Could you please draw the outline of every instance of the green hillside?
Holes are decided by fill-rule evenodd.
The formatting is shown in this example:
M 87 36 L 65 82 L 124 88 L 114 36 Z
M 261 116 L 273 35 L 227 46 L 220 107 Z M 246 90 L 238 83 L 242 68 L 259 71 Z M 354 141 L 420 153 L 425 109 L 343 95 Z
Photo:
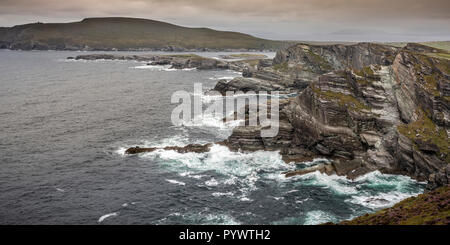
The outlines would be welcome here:
M 46 24 L 38 23 L 15 26 L 10 28 L 0 28 L 0 44 L 1 48 L 22 49 L 86 49 L 107 50 L 116 49 L 120 50 L 153 49 L 201 49 L 254 49 L 258 50 L 267 49 L 276 49 L 282 46 L 285 42 L 261 39 L 243 33 L 219 31 L 206 28 L 188 28 L 158 21 L 143 19 L 113 17 L 109 18 L 88 18 L 79 22 L 67 23 L 53 23 Z

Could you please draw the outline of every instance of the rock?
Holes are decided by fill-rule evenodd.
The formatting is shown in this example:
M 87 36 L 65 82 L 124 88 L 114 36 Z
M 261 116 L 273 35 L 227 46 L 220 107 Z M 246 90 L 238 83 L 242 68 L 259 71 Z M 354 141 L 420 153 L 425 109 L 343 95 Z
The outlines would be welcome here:
M 274 64 L 281 64 L 286 62 L 299 64 L 303 66 L 303 69 L 308 69 L 320 74 L 335 70 L 340 70 L 348 68 L 361 69 L 364 67 L 375 64 L 382 65 L 391 65 L 395 56 L 399 50 L 399 48 L 386 45 L 371 43 L 361 43 L 350 45 L 334 44 L 336 45 L 312 45 L 301 43 L 282 50 L 278 51 L 274 59 Z
M 365 133 L 361 133 L 360 136 L 361 136 L 361 140 L 370 147 L 374 147 L 381 141 L 381 137 L 376 133 L 372 131 L 366 131 Z
M 74 58 L 77 60 L 133 60 L 143 62 L 147 62 L 151 65 L 171 65 L 171 68 L 175 69 L 196 68 L 200 70 L 215 69 L 228 69 L 228 63 L 214 59 L 202 57 L 197 55 L 192 54 L 172 55 L 149 55 L 145 54 L 141 55 L 127 55 L 105 54 L 91 54 L 87 55 L 79 55 Z
M 299 176 L 304 175 L 313 172 L 318 171 L 322 173 L 325 173 L 330 175 L 334 173 L 334 171 L 333 167 L 329 164 L 319 164 L 317 165 L 302 169 L 299 170 L 291 171 L 284 173 L 286 178 L 287 177 Z
M 248 67 L 245 67 L 242 73 L 242 76 L 245 77 L 252 77 L 252 73 Z
M 231 91 L 235 92 L 237 91 L 241 91 L 245 93 L 251 91 L 257 93 L 261 91 L 284 91 L 287 89 L 282 86 L 278 84 L 267 81 L 257 79 L 253 78 L 248 78 L 238 77 L 231 80 L 232 81 L 222 80 L 218 81 L 214 89 L 214 90 L 219 92 L 224 95 L 225 95 L 227 91 Z
M 423 139 L 415 139 L 414 142 L 418 147 L 419 149 L 420 150 L 426 153 L 430 153 L 431 154 L 439 152 L 439 149 L 437 145 L 431 142 L 422 140 Z
M 150 152 L 161 149 L 166 150 L 172 150 L 176 151 L 180 153 L 194 152 L 195 153 L 203 153 L 209 151 L 212 144 L 207 144 L 203 145 L 199 144 L 191 144 L 181 147 L 175 146 L 171 146 L 160 148 L 152 147 L 154 148 L 141 148 L 137 146 L 135 147 L 130 148 L 125 151 L 125 154 L 136 154 Z
M 136 154 L 148 152 L 152 152 L 158 149 L 156 148 L 141 148 L 138 146 L 130 148 L 128 148 L 125 152 L 125 154 Z

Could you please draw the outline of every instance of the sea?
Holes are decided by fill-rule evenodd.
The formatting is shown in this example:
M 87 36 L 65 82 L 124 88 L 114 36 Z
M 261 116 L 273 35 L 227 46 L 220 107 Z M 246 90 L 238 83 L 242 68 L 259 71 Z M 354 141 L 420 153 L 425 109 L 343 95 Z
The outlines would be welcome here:
M 193 93 L 195 83 L 201 83 L 205 90 L 212 89 L 219 79 L 230 80 L 243 74 L 230 70 L 198 70 L 194 69 L 176 70 L 166 66 L 149 66 L 145 62 L 104 60 L 88 61 L 69 60 L 65 58 L 94 52 L 48 51 L 22 51 L 0 50 L 0 224 L 152 224 L 156 225 L 177 224 L 284 224 L 309 225 L 342 221 L 389 207 L 406 198 L 423 193 L 425 185 L 407 177 L 371 172 L 352 181 L 344 177 L 316 172 L 285 179 L 283 172 L 327 161 L 322 159 L 301 163 L 285 163 L 278 152 L 259 151 L 255 152 L 233 152 L 220 145 L 213 145 L 207 153 L 181 153 L 162 149 L 149 153 L 125 156 L 124 151 L 131 146 L 150 147 L 183 146 L 192 143 L 203 144 L 221 141 L 228 137 L 237 123 L 224 121 L 215 115 L 203 115 L 198 125 L 174 125 L 171 120 L 172 110 L 178 105 L 170 100 L 175 91 L 187 91 Z M 222 97 L 205 96 L 202 101 L 205 107 Z M 215 58 L 228 53 L 202 52 L 197 54 L 206 57 Z M 107 52 L 105 53 L 140 54 L 139 52 Z M 272 58 L 275 53 L 263 53 Z

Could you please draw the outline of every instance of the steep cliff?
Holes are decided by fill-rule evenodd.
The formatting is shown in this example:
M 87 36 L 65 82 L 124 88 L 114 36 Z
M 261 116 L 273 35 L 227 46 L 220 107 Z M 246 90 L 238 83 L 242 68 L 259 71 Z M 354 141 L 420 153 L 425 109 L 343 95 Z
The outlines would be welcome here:
M 420 180 L 428 180 L 430 189 L 449 183 L 450 178 L 449 129 L 449 60 L 432 56 L 421 49 L 417 50 L 413 45 L 409 45 L 392 59 L 384 55 L 371 59 L 365 56 L 359 56 L 354 60 L 347 59 L 348 63 L 343 62 L 344 58 L 334 63 L 337 67 L 353 64 L 355 67 L 331 72 L 321 75 L 295 98 L 281 106 L 280 133 L 276 138 L 262 138 L 258 136 L 260 127 L 236 127 L 228 141 L 229 147 L 247 150 L 263 149 L 268 150 L 279 150 L 288 162 L 317 157 L 326 157 L 332 160 L 331 166 L 324 166 L 321 171 L 354 177 L 375 169 L 388 173 L 406 174 Z M 298 54 L 304 51 L 290 52 L 282 51 L 283 55 L 278 55 L 273 62 L 303 62 L 302 56 Z M 354 52 L 339 50 L 339 56 Z M 382 63 L 365 66 L 371 62 Z M 306 50 L 302 45 L 301 50 Z
M 442 58 L 449 54 L 445 51 L 415 44 L 409 44 L 401 50 L 383 45 L 362 43 L 348 46 L 339 45 L 315 46 L 300 44 L 278 53 L 271 63 L 261 59 L 252 70 L 246 70 L 247 78 L 237 78 L 229 82 L 221 81 L 216 85 L 216 89 L 223 93 L 229 90 L 255 91 L 300 91 L 296 97 L 280 100 L 279 133 L 274 137 L 261 137 L 261 130 L 265 129 L 264 125 L 235 127 L 229 139 L 221 143 L 233 150 L 253 151 L 260 150 L 279 151 L 286 162 L 300 162 L 323 156 L 331 161 L 310 168 L 286 173 L 287 177 L 319 170 L 328 174 L 344 175 L 351 178 L 376 170 L 386 173 L 403 174 L 422 181 L 428 181 L 428 188 L 433 189 L 450 183 L 450 144 L 448 135 L 450 134 L 450 59 Z M 317 80 L 305 82 L 306 86 L 293 88 L 292 70 L 308 72 L 317 76 Z M 278 70 L 274 76 L 266 76 L 272 79 L 257 78 L 266 72 Z M 130 154 L 148 151 L 141 149 L 131 149 Z M 248 117 L 249 110 L 244 110 Z M 208 150 L 208 146 L 201 149 Z
M 249 71 L 249 76 L 264 82 L 269 83 L 276 84 L 281 87 L 281 91 L 286 92 L 297 92 L 302 90 L 312 82 L 317 80 L 319 76 L 328 72 L 349 68 L 360 69 L 371 64 L 384 65 L 391 65 L 399 48 L 384 45 L 369 43 L 361 43 L 350 45 L 334 44 L 336 45 L 312 45 L 300 43 L 285 49 L 279 50 L 273 60 L 272 64 L 259 64 L 255 67 L 248 67 Z M 227 89 L 226 81 L 220 81 L 217 90 L 239 90 L 239 87 L 234 86 Z M 259 87 L 254 86 L 256 90 Z

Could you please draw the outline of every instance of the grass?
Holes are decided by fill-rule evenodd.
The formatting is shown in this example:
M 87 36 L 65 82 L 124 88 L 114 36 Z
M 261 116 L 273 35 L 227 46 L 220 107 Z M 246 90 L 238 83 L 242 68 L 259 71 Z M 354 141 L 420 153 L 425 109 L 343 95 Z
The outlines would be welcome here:
M 415 63 L 414 68 L 417 80 L 424 89 L 426 91 L 432 95 L 436 97 L 441 96 L 441 94 L 438 88 L 438 83 L 441 79 L 445 79 L 441 73 L 450 73 L 450 60 L 446 59 L 439 58 L 437 59 L 426 54 L 413 53 L 415 58 L 419 60 Z M 423 65 L 430 68 L 434 68 L 432 72 L 427 74 L 423 74 Z M 436 70 L 442 71 L 440 72 Z
M 355 111 L 370 110 L 370 107 L 360 101 L 356 98 L 350 95 L 345 94 L 337 92 L 329 91 L 323 91 L 319 88 L 314 85 L 311 85 L 313 92 L 321 98 L 329 100 L 336 101 L 339 105 L 339 106 L 354 110 Z
M 289 66 L 287 62 L 283 62 L 283 63 L 273 65 L 273 69 L 280 72 L 287 72 L 289 70 Z
M 437 58 L 439 58 L 450 59 L 450 54 L 448 53 L 427 53 L 427 55 Z
M 416 139 L 420 139 L 426 142 L 430 142 L 435 144 L 439 149 L 439 155 L 443 155 L 445 157 L 444 161 L 450 164 L 450 144 L 448 136 L 446 130 L 438 128 L 432 120 L 428 117 L 424 111 L 418 109 L 419 118 L 415 121 L 408 124 L 399 125 L 397 128 L 400 133 L 404 135 L 410 139 L 414 142 Z
M 425 45 L 439 49 L 450 51 L 450 41 L 437 41 L 435 42 L 422 42 L 421 44 Z
M 326 71 L 332 70 L 332 66 L 321 56 L 317 54 L 310 50 L 308 50 L 308 53 L 310 58 L 312 62 L 318 65 L 321 70 Z
M 367 214 L 349 221 L 344 221 L 339 224 L 346 225 L 450 225 L 450 186 L 445 187 L 442 187 L 430 192 L 406 199 L 389 208 L 381 210 L 373 214 Z
M 438 49 L 440 49 L 450 51 L 450 41 L 435 41 L 433 42 L 420 42 L 418 43 L 424 45 L 429 46 Z M 407 42 L 389 42 L 385 44 L 391 45 L 397 47 L 403 47 L 407 45 Z

